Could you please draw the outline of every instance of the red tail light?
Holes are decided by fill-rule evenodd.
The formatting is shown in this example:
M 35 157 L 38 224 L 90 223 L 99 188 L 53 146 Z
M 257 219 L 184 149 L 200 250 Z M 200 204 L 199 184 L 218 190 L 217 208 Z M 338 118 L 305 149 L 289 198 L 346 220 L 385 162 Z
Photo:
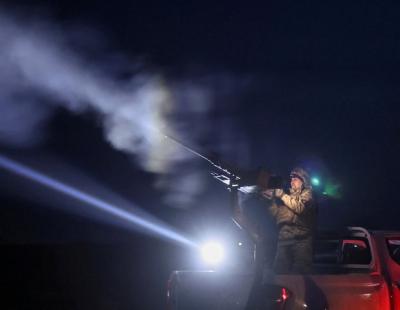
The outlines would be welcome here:
M 265 307 L 261 309 L 283 310 L 286 306 L 292 296 L 292 294 L 287 288 L 278 286 L 276 285 L 264 285 L 263 289 L 262 298 L 261 304 Z
M 285 303 L 284 302 L 289 298 L 289 292 L 286 288 L 282 287 L 281 290 L 281 298 L 280 296 L 281 302 Z

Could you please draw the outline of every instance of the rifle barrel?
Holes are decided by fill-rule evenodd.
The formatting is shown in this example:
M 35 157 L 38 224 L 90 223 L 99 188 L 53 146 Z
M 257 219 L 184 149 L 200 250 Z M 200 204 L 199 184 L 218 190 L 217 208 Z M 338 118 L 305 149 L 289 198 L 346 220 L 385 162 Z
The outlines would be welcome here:
M 214 162 L 209 158 L 199 152 L 196 151 L 182 142 L 175 138 L 168 135 L 164 134 L 164 137 L 185 149 L 191 153 L 205 160 L 211 164 L 211 165 L 225 173 L 236 180 L 240 180 L 240 177 L 235 174 L 227 169 L 222 167 L 222 166 Z

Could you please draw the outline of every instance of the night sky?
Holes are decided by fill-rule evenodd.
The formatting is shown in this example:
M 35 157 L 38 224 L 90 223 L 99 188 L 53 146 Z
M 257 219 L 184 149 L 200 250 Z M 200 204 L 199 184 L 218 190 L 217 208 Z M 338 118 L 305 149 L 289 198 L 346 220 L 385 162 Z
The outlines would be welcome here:
M 175 126 L 177 138 L 205 154 L 214 154 L 238 167 L 252 169 L 262 166 L 286 178 L 293 166 L 302 165 L 321 178 L 319 220 L 320 227 L 333 229 L 349 225 L 378 229 L 399 229 L 397 198 L 399 167 L 398 161 L 400 126 L 398 121 L 400 52 L 399 4 L 361 1 L 323 3 L 284 1 L 260 5 L 219 1 L 215 3 L 178 1 L 158 2 L 118 1 L 109 2 L 87 1 L 75 5 L 67 1 L 11 1 L 0 6 L 0 21 L 9 16 L 18 25 L 41 25 L 33 31 L 49 33 L 43 36 L 62 48 L 62 55 L 71 51 L 96 75 L 95 81 L 107 79 L 117 85 L 124 85 L 137 76 L 156 75 L 176 93 L 177 103 L 166 119 Z M 22 297 L 27 291 L 29 298 L 39 305 L 51 303 L 58 309 L 80 309 L 82 305 L 97 309 L 162 308 L 164 304 L 164 288 L 170 270 L 191 267 L 189 250 L 181 245 L 136 231 L 134 227 L 100 212 L 91 212 L 86 205 L 1 169 L 0 174 L 0 240 L 8 277 L 1 284 Z M 33 82 L 12 84 L 6 75 L 0 75 L 2 92 L 0 105 L 26 103 L 30 110 L 25 114 L 44 115 L 39 127 L 31 130 L 26 115 L 9 123 L 3 106 L 0 130 L 0 154 L 103 198 L 117 196 L 136 205 L 191 238 L 196 238 L 209 229 L 224 227 L 228 231 L 235 230 L 229 218 L 229 195 L 222 185 L 208 175 L 209 166 L 199 158 L 190 156 L 161 172 L 145 168 L 137 153 L 117 149 L 105 138 L 104 115 L 86 103 L 93 97 L 80 97 L 71 92 L 72 108 L 63 91 L 48 92 L 47 81 L 39 86 Z M 195 173 L 197 181 L 188 195 L 180 179 Z M 188 89 L 194 85 L 201 85 L 202 93 L 196 97 Z M 335 197 L 321 194 L 329 188 L 337 188 Z M 7 46 L 8 38 L 0 31 L 0 41 Z M 27 55 L 24 64 L 35 61 L 35 56 Z M 8 64 L 2 60 L 0 67 L 2 71 Z M 85 72 L 86 66 L 80 65 L 78 72 Z

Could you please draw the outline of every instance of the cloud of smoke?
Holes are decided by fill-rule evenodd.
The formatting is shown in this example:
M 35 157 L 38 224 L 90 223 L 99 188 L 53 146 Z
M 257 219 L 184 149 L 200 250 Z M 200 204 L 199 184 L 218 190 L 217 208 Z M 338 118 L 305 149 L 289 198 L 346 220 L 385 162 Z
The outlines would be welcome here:
M 170 172 L 172 166 L 187 160 L 191 155 L 164 140 L 164 133 L 190 143 L 201 137 L 206 132 L 207 124 L 206 114 L 210 109 L 215 96 L 206 83 L 196 83 L 184 81 L 170 81 L 159 74 L 144 72 L 134 73 L 131 78 L 118 79 L 115 74 L 106 70 L 111 65 L 88 60 L 72 48 L 67 38 L 67 30 L 57 27 L 53 23 L 35 20 L 23 20 L 14 15 L 0 11 L 0 86 L 0 142 L 17 147 L 31 146 L 42 141 L 45 135 L 45 126 L 55 109 L 60 106 L 73 112 L 92 111 L 101 117 L 106 138 L 114 148 L 134 155 L 142 167 L 148 171 L 163 174 Z M 189 183 L 186 178 L 185 184 L 195 184 L 194 188 L 200 189 L 201 179 L 200 173 L 188 173 Z

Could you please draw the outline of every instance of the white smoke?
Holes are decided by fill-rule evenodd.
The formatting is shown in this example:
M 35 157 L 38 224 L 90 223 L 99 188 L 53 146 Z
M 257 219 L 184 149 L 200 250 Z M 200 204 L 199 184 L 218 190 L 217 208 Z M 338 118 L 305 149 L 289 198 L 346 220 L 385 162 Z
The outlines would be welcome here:
M 142 167 L 148 171 L 165 174 L 177 163 L 187 160 L 192 155 L 165 140 L 164 133 L 190 143 L 204 134 L 207 129 L 206 114 L 211 107 L 214 95 L 205 85 L 179 81 L 170 81 L 159 74 L 141 72 L 132 75 L 130 79 L 119 80 L 103 68 L 110 68 L 110 63 L 104 64 L 94 61 L 89 61 L 71 47 L 70 42 L 65 39 L 67 30 L 58 27 L 53 23 L 31 19 L 27 20 L 0 11 L 0 142 L 19 147 L 30 146 L 44 140 L 46 123 L 59 105 L 75 113 L 88 110 L 98 114 L 103 121 L 106 138 L 114 148 L 133 154 Z M 201 188 L 201 174 L 191 172 L 189 183 L 185 177 L 183 183 L 197 190 Z M 171 187 L 182 187 L 176 184 Z
M 138 155 L 144 168 L 154 172 L 162 172 L 173 154 L 163 154 L 162 150 L 173 151 L 163 144 L 162 133 L 175 134 L 166 117 L 173 111 L 173 90 L 168 87 L 161 77 L 154 74 L 140 74 L 127 81 L 117 83 L 90 63 L 86 62 L 63 41 L 63 33 L 50 24 L 34 22 L 24 23 L 20 20 L 12 19 L 0 14 L 0 70 L 1 106 L 0 139 L 4 142 L 20 146 L 29 145 L 40 140 L 40 128 L 56 104 L 75 112 L 90 109 L 102 116 L 107 139 L 115 148 Z M 46 95 L 46 100 L 38 103 L 37 94 Z M 25 100 L 17 99 L 26 93 Z

